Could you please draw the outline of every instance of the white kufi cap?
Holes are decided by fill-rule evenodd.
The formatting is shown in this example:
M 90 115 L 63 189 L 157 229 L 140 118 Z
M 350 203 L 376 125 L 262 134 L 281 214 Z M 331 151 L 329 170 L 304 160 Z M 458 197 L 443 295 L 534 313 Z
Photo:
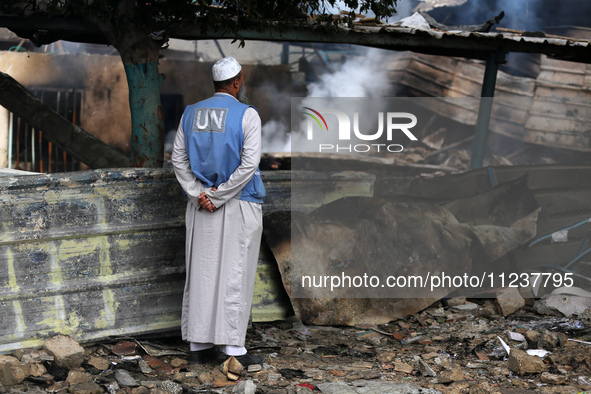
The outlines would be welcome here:
M 241 66 L 234 57 L 225 57 L 214 64 L 212 68 L 213 80 L 216 81 L 224 81 L 237 76 L 241 69 Z

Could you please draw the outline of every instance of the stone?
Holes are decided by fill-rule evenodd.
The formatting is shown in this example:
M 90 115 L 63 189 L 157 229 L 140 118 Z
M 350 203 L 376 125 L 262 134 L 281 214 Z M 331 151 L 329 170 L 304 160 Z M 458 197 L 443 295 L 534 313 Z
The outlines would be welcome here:
M 582 315 L 588 308 L 591 308 L 591 298 L 586 297 L 558 294 L 550 294 L 542 296 L 542 298 L 534 303 L 534 307 L 539 314 L 553 315 L 570 317 Z
M 354 368 L 359 368 L 370 369 L 374 367 L 374 363 L 365 361 L 356 361 L 349 365 Z
M 378 355 L 377 358 L 378 361 L 383 363 L 387 363 L 392 361 L 396 355 L 394 352 L 383 352 Z
M 97 384 L 93 382 L 86 382 L 88 383 L 83 383 L 73 386 L 69 387 L 69 392 L 73 394 L 99 394 L 104 392 L 104 390 Z
M 178 373 L 172 377 L 172 380 L 179 383 L 188 383 L 186 384 L 194 383 L 198 384 L 198 380 L 197 379 L 198 373 L 194 372 L 180 372 Z
M 449 385 L 443 389 L 443 393 L 446 394 L 460 394 L 465 393 L 467 392 L 469 387 L 470 387 L 470 383 L 466 382 L 454 382 Z
M 563 385 L 567 383 L 568 381 L 566 377 L 561 375 L 551 374 L 547 372 L 543 372 L 541 375 L 541 381 L 544 383 L 555 385 Z
M 42 351 L 27 349 L 19 349 L 14 352 L 14 355 L 22 364 L 34 362 L 38 362 L 42 361 L 41 354 L 48 356 L 46 352 Z
M 521 342 L 526 341 L 526 339 L 524 335 L 520 333 L 514 332 L 509 331 L 507 334 L 508 339 L 511 340 Z
M 536 344 L 539 339 L 541 334 L 539 332 L 532 330 L 527 330 L 524 335 L 526 339 L 528 342 L 529 343 L 535 342 Z
M 47 373 L 47 370 L 43 364 L 38 362 L 30 362 L 22 366 L 23 370 L 26 376 L 40 377 Z
M 139 386 L 140 385 L 137 380 L 132 377 L 128 371 L 119 369 L 115 373 L 115 377 L 117 381 L 120 386 L 135 387 Z
M 467 297 L 454 297 L 449 299 L 448 298 L 445 302 L 445 305 L 446 303 L 448 307 L 452 307 L 465 304 L 467 303 L 466 298 Z
M 158 381 L 142 381 L 140 382 L 141 386 L 145 387 L 149 389 L 156 389 L 158 386 L 160 382 Z
M 26 377 L 20 362 L 17 358 L 10 356 L 0 356 L 0 383 L 4 386 L 10 386 L 18 384 L 22 382 Z
M 378 371 L 374 370 L 368 370 L 370 371 L 366 371 L 362 372 L 362 379 L 369 380 L 374 379 L 378 379 L 382 377 L 382 373 Z
M 149 394 L 150 392 L 150 391 L 147 387 L 143 386 L 139 386 L 141 387 L 134 388 L 131 390 L 131 394 Z
M 232 392 L 232 393 L 239 394 L 255 394 L 257 386 L 256 385 L 252 380 L 243 380 L 245 381 L 240 381 L 237 385 L 233 387 Z
M 113 381 L 109 383 L 104 385 L 107 390 L 109 394 L 116 394 L 120 391 L 120 387 L 116 381 Z
M 485 301 L 484 304 L 482 304 L 478 310 L 478 316 L 487 317 L 499 316 L 498 315 L 498 309 L 493 302 L 489 301 Z
M 512 349 L 509 357 L 508 364 L 508 368 L 519 375 L 539 373 L 545 372 L 547 369 L 547 367 L 539 357 L 529 355 L 525 352 L 521 350 L 516 349 Z
M 99 357 L 90 357 L 90 358 L 87 363 L 93 367 L 101 371 L 104 371 L 110 368 L 111 364 L 109 361 L 103 358 Z
M 475 384 L 471 385 L 469 390 L 469 394 L 487 394 L 492 392 L 493 391 L 489 384 L 487 382 L 483 381 Z
M 399 362 L 395 362 L 394 366 L 394 370 L 398 372 L 408 373 L 412 373 L 413 369 L 414 369 L 413 366 L 412 366 L 408 364 Z
M 346 380 L 351 381 L 355 381 L 359 380 L 363 378 L 363 375 L 359 372 L 352 372 L 345 377 Z
M 436 377 L 437 375 L 433 369 L 422 360 L 418 359 L 418 369 L 422 376 L 429 377 Z
M 70 369 L 80 367 L 84 359 L 84 349 L 79 344 L 79 343 L 69 336 L 62 335 L 58 335 L 44 342 L 43 348 L 50 355 L 54 357 L 56 365 L 68 368 Z
M 197 377 L 198 381 L 202 384 L 206 384 L 213 383 L 214 379 L 213 374 L 210 372 L 201 372 Z
M 422 355 L 422 357 L 424 360 L 428 360 L 433 359 L 439 355 L 437 352 L 430 352 Z
M 188 361 L 187 360 L 176 357 L 175 357 L 170 361 L 170 365 L 174 368 L 179 368 L 183 366 L 188 365 Z
M 259 364 L 253 364 L 248 366 L 247 371 L 250 373 L 258 372 L 262 370 L 262 366 Z
M 152 369 L 146 361 L 142 359 L 138 361 L 138 365 L 142 373 L 146 375 L 153 373 L 153 371 Z
M 167 392 L 167 393 L 176 394 L 180 394 L 184 391 L 181 385 L 177 383 L 170 381 L 165 381 L 160 384 L 159 388 Z
M 65 381 L 61 381 L 53 384 L 46 388 L 46 391 L 52 393 L 56 393 L 60 392 L 61 393 L 66 391 L 69 387 L 69 383 Z
M 439 383 L 446 384 L 455 382 L 459 382 L 464 380 L 464 375 L 460 367 L 454 366 L 452 368 L 441 371 L 437 376 Z
M 524 306 L 525 306 L 525 301 L 519 292 L 517 288 L 512 287 L 510 288 L 506 288 L 499 291 L 496 296 L 496 302 L 500 311 L 502 315 L 507 316 L 512 314 Z
M 370 381 L 366 382 L 356 382 L 353 384 L 349 384 L 342 382 L 319 383 L 317 386 L 323 394 L 386 394 L 439 394 L 440 392 L 434 389 L 416 386 L 409 383 L 397 383 L 389 382 Z
M 215 368 L 211 371 L 214 381 L 214 382 L 219 381 L 228 381 L 228 379 L 226 375 L 221 371 L 221 368 Z
M 91 381 L 91 375 L 86 372 L 74 370 L 70 370 L 67 377 L 66 381 L 70 383 L 71 386 L 78 385 L 76 384 L 86 383 Z

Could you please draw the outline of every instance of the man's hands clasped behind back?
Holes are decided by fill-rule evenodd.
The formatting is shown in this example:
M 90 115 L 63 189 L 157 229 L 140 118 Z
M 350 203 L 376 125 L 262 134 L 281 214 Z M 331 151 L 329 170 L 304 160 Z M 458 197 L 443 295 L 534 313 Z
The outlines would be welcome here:
M 217 209 L 206 194 L 207 193 L 203 192 L 199 195 L 198 200 L 200 206 L 210 212 L 212 212 L 216 210 Z M 212 192 L 218 190 L 214 187 L 211 188 Z

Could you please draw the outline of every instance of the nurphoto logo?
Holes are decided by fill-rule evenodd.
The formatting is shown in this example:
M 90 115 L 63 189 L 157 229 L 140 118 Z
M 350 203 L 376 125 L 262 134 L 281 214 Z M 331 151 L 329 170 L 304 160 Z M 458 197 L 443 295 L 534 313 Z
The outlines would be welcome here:
M 401 144 L 391 143 L 396 133 L 402 133 L 411 141 L 418 141 L 417 137 L 409 130 L 417 125 L 417 118 L 414 114 L 407 112 L 377 112 L 377 131 L 360 130 L 360 113 L 356 111 L 352 113 L 353 117 L 352 123 L 350 116 L 344 111 L 336 109 L 314 109 L 310 107 L 302 107 L 304 115 L 307 115 L 306 132 L 307 140 L 314 140 L 315 131 L 334 133 L 329 129 L 326 116 L 335 116 L 337 123 L 337 137 L 339 142 L 352 140 L 352 132 L 355 139 L 363 141 L 375 141 L 372 143 L 348 144 L 336 143 L 319 143 L 318 152 L 336 152 L 343 151 L 365 153 L 374 150 L 395 153 L 402 152 L 404 148 Z M 387 143 L 374 143 L 379 141 L 384 141 L 384 130 Z M 361 121 L 371 120 L 365 114 Z

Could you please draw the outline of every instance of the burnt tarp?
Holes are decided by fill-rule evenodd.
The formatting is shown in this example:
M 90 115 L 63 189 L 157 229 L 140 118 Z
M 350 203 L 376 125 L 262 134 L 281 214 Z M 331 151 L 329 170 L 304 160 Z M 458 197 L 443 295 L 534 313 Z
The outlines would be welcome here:
M 433 277 L 462 277 L 466 275 L 488 275 L 494 271 L 494 263 L 536 235 L 536 223 L 540 208 L 526 185 L 527 177 L 496 186 L 484 194 L 467 199 L 448 202 L 446 207 L 430 202 L 405 201 L 368 197 L 346 197 L 324 205 L 307 214 L 302 212 L 273 212 L 265 215 L 264 230 L 265 238 L 277 260 L 284 284 L 296 313 L 305 323 L 335 325 L 381 324 L 418 312 L 437 300 L 454 292 L 464 290 L 473 295 L 474 288 L 484 294 L 495 289 L 494 285 L 466 286 L 434 281 Z M 396 287 L 386 283 L 389 277 L 403 278 L 409 282 L 396 282 Z M 367 278 L 376 278 L 373 283 Z

